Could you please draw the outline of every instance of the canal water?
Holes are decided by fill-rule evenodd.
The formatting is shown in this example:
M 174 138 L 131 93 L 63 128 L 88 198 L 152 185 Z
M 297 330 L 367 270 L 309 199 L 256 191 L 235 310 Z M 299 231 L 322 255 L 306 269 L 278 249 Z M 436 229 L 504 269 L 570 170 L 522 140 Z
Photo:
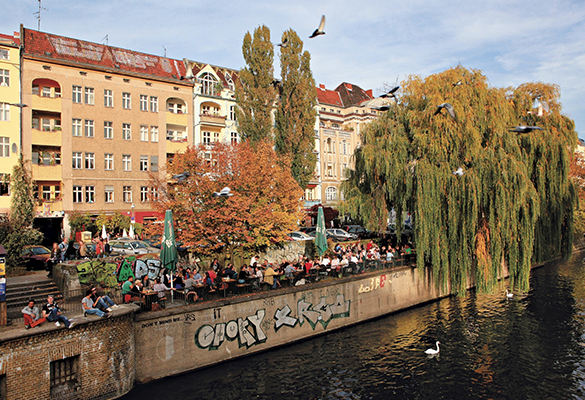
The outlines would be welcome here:
M 585 399 L 585 265 L 582 261 L 584 254 L 580 253 L 567 262 L 554 262 L 532 271 L 529 294 L 515 293 L 512 300 L 507 300 L 504 291 L 509 281 L 503 282 L 498 293 L 492 295 L 478 294 L 471 290 L 465 297 L 451 297 L 303 342 L 202 370 L 138 386 L 123 399 L 367 399 Z M 441 342 L 439 356 L 429 357 L 423 351 L 435 347 L 436 340 Z

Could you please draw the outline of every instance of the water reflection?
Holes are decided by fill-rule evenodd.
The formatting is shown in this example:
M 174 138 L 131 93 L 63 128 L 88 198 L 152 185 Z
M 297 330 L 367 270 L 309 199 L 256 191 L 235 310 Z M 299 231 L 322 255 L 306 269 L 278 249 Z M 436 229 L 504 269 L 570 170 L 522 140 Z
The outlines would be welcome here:
M 524 294 L 516 293 L 513 299 L 507 300 L 504 291 L 508 282 L 503 282 L 499 292 L 491 295 L 469 293 L 463 298 L 451 297 L 308 341 L 196 372 L 136 387 L 125 399 L 166 398 L 219 399 L 286 399 L 290 398 L 309 399 L 435 399 L 439 398 L 476 399 L 538 399 L 585 398 L 585 307 L 584 268 L 580 255 L 568 262 L 557 262 L 532 272 L 530 293 Z M 424 350 L 433 346 L 437 340 L 442 343 L 439 356 L 428 358 Z

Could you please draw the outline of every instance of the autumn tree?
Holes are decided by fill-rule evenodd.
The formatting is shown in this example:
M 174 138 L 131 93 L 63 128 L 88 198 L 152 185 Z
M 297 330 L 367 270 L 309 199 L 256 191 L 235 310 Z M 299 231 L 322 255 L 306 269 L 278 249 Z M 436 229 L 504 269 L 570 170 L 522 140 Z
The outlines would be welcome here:
M 272 112 L 276 94 L 273 84 L 273 72 L 274 50 L 270 38 L 270 29 L 264 25 L 255 29 L 253 37 L 248 31 L 244 37 L 242 51 L 247 66 L 240 71 L 240 78 L 236 87 L 236 100 L 238 107 L 236 111 L 239 132 L 243 140 L 248 141 L 253 144 L 265 140 L 272 140 L 273 132 Z
M 315 126 L 317 98 L 315 84 L 310 67 L 310 55 L 308 51 L 303 51 L 303 42 L 294 30 L 290 29 L 282 34 L 282 41 L 286 46 L 281 47 L 280 59 L 282 80 L 278 86 L 280 95 L 275 118 L 276 125 L 275 141 L 276 151 L 290 160 L 290 165 L 293 176 L 302 188 L 305 188 L 313 176 L 317 160 L 315 152 Z
M 527 290 L 531 262 L 568 254 L 572 243 L 572 213 L 575 197 L 575 188 L 568 178 L 569 163 L 576 140 L 573 122 L 561 113 L 557 86 L 542 84 L 528 84 L 515 88 L 491 88 L 480 71 L 457 67 L 423 79 L 414 75 L 402 83 L 403 95 L 400 101 L 362 133 L 362 146 L 355 151 L 355 169 L 343 187 L 346 200 L 344 207 L 350 214 L 361 216 L 370 228 L 380 229 L 392 207 L 400 216 L 405 209 L 414 213 L 418 268 L 424 268 L 429 263 L 436 282 L 454 293 L 464 293 L 468 282 L 473 278 L 478 288 L 484 291 L 492 290 L 502 273 L 502 263 L 506 263 L 512 285 Z M 518 125 L 536 125 L 544 129 L 523 133 L 512 132 L 511 128 Z M 437 105 L 451 103 L 455 117 Z M 539 113 L 532 108 L 539 101 L 545 111 Z M 454 174 L 460 167 L 463 174 Z
M 176 237 L 195 252 L 209 254 L 218 251 L 226 246 L 237 245 L 246 253 L 253 252 L 264 246 L 286 240 L 288 232 L 295 230 L 298 222 L 301 218 L 301 190 L 287 168 L 283 168 L 270 142 L 261 140 L 253 148 L 248 142 L 235 145 L 218 143 L 211 147 L 201 146 L 189 148 L 185 153 L 176 155 L 166 172 L 168 176 L 188 172 L 188 177 L 182 182 L 153 178 L 160 195 L 154 206 L 162 214 L 167 208 L 173 211 Z M 233 197 L 214 197 L 213 193 L 225 187 L 229 187 Z

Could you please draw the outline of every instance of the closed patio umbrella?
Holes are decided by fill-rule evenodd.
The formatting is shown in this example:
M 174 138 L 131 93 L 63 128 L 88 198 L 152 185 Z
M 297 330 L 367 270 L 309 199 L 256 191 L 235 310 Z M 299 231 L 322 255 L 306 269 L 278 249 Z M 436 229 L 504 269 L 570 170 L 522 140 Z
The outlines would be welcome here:
M 175 237 L 174 232 L 172 210 L 166 210 L 164 225 L 164 232 L 161 241 L 161 246 L 160 259 L 163 267 L 171 271 L 171 283 L 172 281 L 172 272 L 176 270 L 176 266 L 178 259 Z M 173 291 L 171 291 L 171 299 L 173 299 Z

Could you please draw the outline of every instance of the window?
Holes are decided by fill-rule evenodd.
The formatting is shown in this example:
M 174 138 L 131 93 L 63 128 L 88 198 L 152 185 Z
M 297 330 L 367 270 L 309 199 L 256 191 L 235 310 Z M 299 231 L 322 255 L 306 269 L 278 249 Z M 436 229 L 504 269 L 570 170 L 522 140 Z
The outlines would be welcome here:
M 108 89 L 104 89 L 104 106 L 107 107 L 113 107 L 113 91 Z
M 91 152 L 86 152 L 85 155 L 85 169 L 89 169 L 91 170 L 95 169 L 95 153 Z
M 151 142 L 158 142 L 159 140 L 159 136 L 158 127 L 156 126 L 151 126 Z
M 88 203 L 94 203 L 95 201 L 95 187 L 93 186 L 86 186 L 85 189 L 85 202 Z
M 123 201 L 126 203 L 131 203 L 132 201 L 132 187 L 130 186 L 123 186 Z
M 214 132 L 213 135 L 213 142 L 219 142 L 219 137 L 220 133 L 218 132 Z
M 0 121 L 10 121 L 10 104 L 8 103 L 0 103 Z
M 43 185 L 42 188 L 42 199 L 46 201 L 52 200 L 51 199 L 51 186 L 47 186 Z
M 10 80 L 9 75 L 10 71 L 8 70 L 6 70 L 0 69 L 0 86 L 10 86 Z
M 148 111 L 148 96 L 146 95 L 140 95 L 140 111 Z
M 131 155 L 123 155 L 123 170 L 126 171 L 131 171 Z
M 211 132 L 203 132 L 203 144 L 208 145 L 212 144 L 211 143 Z
M 4 49 L 0 49 L 0 60 L 8 60 L 10 59 L 9 54 L 10 54 L 8 50 Z
M 233 145 L 238 143 L 238 133 L 236 132 L 231 132 L 230 136 L 231 138 L 231 144 Z
M 231 120 L 235 120 L 236 118 L 236 106 L 230 106 L 229 111 L 229 119 Z
M 8 137 L 0 137 L 0 157 L 10 157 L 10 138 Z
M 108 203 L 113 203 L 114 201 L 114 186 L 108 185 L 106 185 L 105 188 L 105 202 Z
M 341 146 L 341 154 L 346 155 L 347 153 L 347 144 L 346 140 L 343 140 Z
M 79 86 L 75 86 L 75 84 L 72 88 L 72 102 L 75 103 L 82 103 L 82 88 Z
M 126 140 L 131 140 L 131 124 L 127 123 L 123 123 L 123 139 Z
M 148 141 L 148 126 L 144 125 L 141 125 L 140 128 L 140 140 L 143 141 Z
M 216 95 L 216 88 L 219 89 L 217 80 L 212 74 L 208 73 L 204 73 L 198 80 L 201 85 L 201 93 L 205 95 Z
M 57 186 L 54 186 L 55 199 L 57 200 L 61 200 L 61 194 L 60 185 L 55 185 Z
M 150 111 L 153 112 L 158 112 L 158 97 L 154 96 L 150 96 Z
M 110 171 L 114 170 L 114 155 L 111 153 L 105 153 L 104 156 L 104 169 L 108 171 Z
M 329 201 L 336 201 L 337 199 L 337 188 L 333 187 L 328 187 L 326 190 L 326 200 Z
M 92 120 L 85 120 L 85 136 L 88 137 L 94 137 L 94 121 Z
M 140 158 L 140 171 L 148 171 L 148 156 L 146 155 L 141 155 Z
M 104 138 L 107 139 L 113 139 L 113 123 L 110 121 L 104 121 Z
M 148 200 L 149 188 L 146 186 L 141 186 L 140 193 L 140 201 L 143 202 L 147 202 Z
M 158 172 L 158 156 L 151 156 L 151 171 L 156 172 Z
M 158 199 L 159 195 L 158 189 L 156 187 L 152 187 L 151 190 L 151 199 L 156 200 Z
M 65 394 L 75 393 L 79 388 L 78 372 L 79 356 L 74 356 L 56 360 L 51 362 L 50 363 L 50 397 L 53 398 L 61 397 Z
M 82 169 L 82 153 L 80 152 L 73 152 L 72 155 L 72 168 L 75 169 Z
M 126 92 L 125 91 L 122 95 L 122 105 L 124 109 L 131 109 L 131 94 Z
M 82 121 L 81 119 L 73 118 L 72 121 L 72 135 L 76 137 L 81 137 L 82 135 Z
M 85 104 L 89 105 L 93 105 L 94 103 L 94 89 L 90 87 L 85 87 Z
M 184 112 L 183 106 L 181 103 L 173 102 L 169 101 L 167 106 L 167 110 L 172 113 L 177 114 L 183 114 Z
M 46 86 L 42 88 L 42 97 L 45 97 L 50 98 L 51 96 L 51 87 Z
M 83 197 L 82 186 L 78 186 L 74 185 L 73 188 L 73 203 L 82 203 L 83 201 Z
M 326 141 L 326 147 L 325 145 L 326 150 L 328 153 L 332 153 L 333 151 L 333 143 L 330 137 Z
M 333 168 L 332 164 L 328 164 L 326 168 L 326 173 L 328 177 L 332 177 L 333 175 Z

